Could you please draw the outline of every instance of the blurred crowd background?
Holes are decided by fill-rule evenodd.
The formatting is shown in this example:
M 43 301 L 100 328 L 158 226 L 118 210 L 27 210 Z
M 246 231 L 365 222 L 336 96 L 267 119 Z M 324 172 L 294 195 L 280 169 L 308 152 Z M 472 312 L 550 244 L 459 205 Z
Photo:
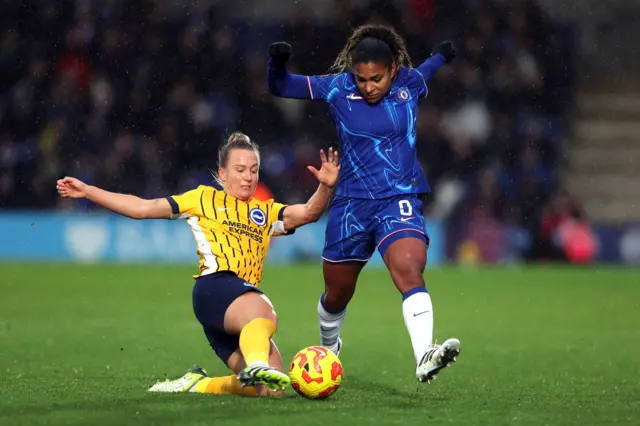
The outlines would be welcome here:
M 108 189 L 148 197 L 160 197 L 212 182 L 207 168 L 216 169 L 217 147 L 232 130 L 243 130 L 261 145 L 263 160 L 261 177 L 266 187 L 280 202 L 293 203 L 303 200 L 316 188 L 315 180 L 304 167 L 318 162 L 317 149 L 338 142 L 333 124 L 323 103 L 280 100 L 266 92 L 266 53 L 269 42 L 284 40 L 293 44 L 292 72 L 324 75 L 355 26 L 371 21 L 390 23 L 404 36 L 415 66 L 427 58 L 434 44 L 449 38 L 458 47 L 458 60 L 442 69 L 430 83 L 429 97 L 420 104 L 418 154 L 435 192 L 427 197 L 427 214 L 465 226 L 457 228 L 486 242 L 484 256 L 490 258 L 497 227 L 513 229 L 498 246 L 514 245 L 523 257 L 553 256 L 541 235 L 561 216 L 581 217 L 581 208 L 562 190 L 558 177 L 564 165 L 565 142 L 575 97 L 577 33 L 573 23 L 550 18 L 536 1 L 449 0 L 359 1 L 331 0 L 331 12 L 319 19 L 304 2 L 292 3 L 285 19 L 276 22 L 235 18 L 225 9 L 229 2 L 214 2 L 210 8 L 193 1 L 175 8 L 150 0 L 118 1 L 27 0 L 2 2 L 0 45 L 0 209 L 92 209 L 91 203 L 69 203 L 55 197 L 55 179 L 67 174 Z

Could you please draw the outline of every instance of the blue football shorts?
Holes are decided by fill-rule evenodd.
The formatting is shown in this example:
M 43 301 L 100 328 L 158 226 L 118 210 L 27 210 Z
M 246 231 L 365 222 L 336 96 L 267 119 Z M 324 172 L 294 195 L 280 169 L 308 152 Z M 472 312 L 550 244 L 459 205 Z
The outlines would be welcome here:
M 386 251 L 393 242 L 405 238 L 422 238 L 428 246 L 429 240 L 422 211 L 423 203 L 418 194 L 406 194 L 378 200 L 338 197 L 333 200 L 330 208 L 325 236 L 325 245 L 322 256 L 326 260 L 331 262 L 366 261 L 370 259 L 377 248 L 383 258 Z

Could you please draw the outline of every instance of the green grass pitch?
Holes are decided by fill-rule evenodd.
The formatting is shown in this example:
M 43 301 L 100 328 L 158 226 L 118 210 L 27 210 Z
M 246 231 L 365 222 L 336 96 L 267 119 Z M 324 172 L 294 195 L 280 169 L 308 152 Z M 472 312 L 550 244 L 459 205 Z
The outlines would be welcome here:
M 542 267 L 515 269 L 436 269 L 427 271 L 428 286 L 433 297 L 437 338 L 459 337 L 463 349 L 458 363 L 443 372 L 431 386 L 416 383 L 411 347 L 401 314 L 401 301 L 385 270 L 365 270 L 345 322 L 342 360 L 345 374 L 342 389 L 326 401 L 306 401 L 290 390 L 284 399 L 253 399 L 228 396 L 181 394 L 150 394 L 145 390 L 159 378 L 179 376 L 196 362 L 213 374 L 229 374 L 211 351 L 191 310 L 192 267 L 59 265 L 55 264 L 0 264 L 0 424 L 5 425 L 324 425 L 599 425 L 640 425 L 640 271 L 631 269 Z M 316 304 L 322 288 L 320 265 L 267 268 L 262 286 L 275 305 L 281 320 L 276 340 L 287 362 L 299 348 L 317 343 Z

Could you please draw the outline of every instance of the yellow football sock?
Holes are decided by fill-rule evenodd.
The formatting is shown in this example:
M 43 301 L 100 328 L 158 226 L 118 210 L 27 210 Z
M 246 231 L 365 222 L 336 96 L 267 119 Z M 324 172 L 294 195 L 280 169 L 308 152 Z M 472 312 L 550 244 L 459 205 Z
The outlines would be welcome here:
M 276 331 L 276 325 L 271 321 L 264 318 L 255 318 L 246 325 L 241 331 L 239 338 L 239 345 L 246 364 L 250 365 L 255 362 L 262 362 L 267 364 L 269 359 L 270 345 L 270 339 Z
M 200 393 L 204 393 L 224 395 L 258 396 L 254 387 L 243 387 L 234 374 L 230 376 L 207 378 L 200 380 L 196 385 L 195 392 Z

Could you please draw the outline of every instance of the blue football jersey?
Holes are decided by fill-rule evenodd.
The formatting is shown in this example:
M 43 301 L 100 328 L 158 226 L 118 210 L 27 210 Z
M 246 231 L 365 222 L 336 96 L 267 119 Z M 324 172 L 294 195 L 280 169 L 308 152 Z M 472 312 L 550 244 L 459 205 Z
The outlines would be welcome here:
M 362 98 L 351 73 L 306 77 L 311 99 L 324 100 L 329 106 L 340 139 L 341 171 L 336 195 L 354 198 L 381 199 L 398 195 L 430 192 L 429 185 L 417 157 L 416 148 L 416 125 L 419 99 L 425 97 L 428 91 L 424 75 L 416 68 L 401 67 L 389 93 L 377 104 L 371 105 Z

